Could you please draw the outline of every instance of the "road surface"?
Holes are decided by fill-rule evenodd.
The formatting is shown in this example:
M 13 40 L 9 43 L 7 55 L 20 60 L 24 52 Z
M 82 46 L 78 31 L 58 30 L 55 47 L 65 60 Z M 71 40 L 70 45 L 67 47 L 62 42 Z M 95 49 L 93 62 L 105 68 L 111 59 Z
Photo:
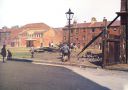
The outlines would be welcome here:
M 51 65 L 36 63 L 21 62 L 15 61 L 7 61 L 6 63 L 2 63 L 2 61 L 0 61 L 0 90 L 111 90 L 124 90 L 128 83 L 127 77 L 128 79 L 128 73 L 124 72 L 106 71 L 102 70 L 91 69 L 87 68 L 88 69 L 83 69 L 76 67 L 66 66 L 61 66 Z

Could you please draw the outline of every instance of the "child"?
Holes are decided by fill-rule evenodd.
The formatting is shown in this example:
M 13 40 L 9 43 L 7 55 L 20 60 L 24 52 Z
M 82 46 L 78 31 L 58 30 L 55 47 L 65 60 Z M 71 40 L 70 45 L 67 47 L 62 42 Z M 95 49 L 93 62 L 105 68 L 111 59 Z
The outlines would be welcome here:
M 7 56 L 7 60 L 13 59 L 12 58 L 12 54 L 10 50 L 7 50 L 8 54 Z

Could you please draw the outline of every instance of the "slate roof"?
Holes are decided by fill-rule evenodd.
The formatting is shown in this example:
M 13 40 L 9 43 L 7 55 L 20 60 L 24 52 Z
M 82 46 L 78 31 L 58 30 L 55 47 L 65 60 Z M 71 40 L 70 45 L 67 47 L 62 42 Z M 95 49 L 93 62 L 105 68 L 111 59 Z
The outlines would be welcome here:
M 90 23 L 79 23 L 70 25 L 73 27 L 71 28 L 86 28 L 99 27 L 103 27 L 103 22 L 97 22 L 93 23 L 89 22 Z M 119 21 L 115 21 L 111 26 L 120 26 L 120 21 L 118 20 Z M 107 23 L 107 26 L 110 22 L 109 20 Z M 67 26 L 63 27 L 66 28 L 67 28 Z

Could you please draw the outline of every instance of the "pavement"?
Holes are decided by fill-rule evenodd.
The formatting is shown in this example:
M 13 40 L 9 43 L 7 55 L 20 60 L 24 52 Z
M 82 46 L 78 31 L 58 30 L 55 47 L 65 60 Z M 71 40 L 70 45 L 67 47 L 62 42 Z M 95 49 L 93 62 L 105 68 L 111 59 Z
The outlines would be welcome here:
M 114 64 L 116 65 L 107 66 L 104 68 L 111 70 L 116 70 L 123 71 L 127 71 L 128 73 L 128 64 Z
M 20 58 L 17 59 L 17 58 L 14 59 L 11 60 L 13 61 L 28 62 L 38 63 L 51 64 L 61 65 L 70 66 L 74 66 L 82 68 L 90 68 L 99 69 L 97 68 L 101 69 L 102 67 L 91 62 L 87 60 L 83 61 L 80 61 L 73 59 L 69 61 L 65 62 L 60 61 L 56 60 L 57 61 L 53 60 L 42 60 L 34 58 L 25 59 L 23 58 L 18 59 Z M 111 70 L 124 71 L 128 72 L 128 64 L 114 64 L 116 65 L 105 66 L 103 69 Z
M 75 62 L 72 63 L 71 61 L 65 62 L 56 62 L 41 60 L 35 60 L 37 61 L 33 60 L 32 62 L 41 63 L 55 64 L 62 65 L 75 66 L 82 68 L 100 68 L 100 69 L 103 67 L 99 66 L 98 66 L 89 62 L 90 61 L 79 62 L 73 63 Z M 105 66 L 104 69 L 113 70 L 124 71 L 128 72 L 128 64 L 117 64 L 115 65 Z

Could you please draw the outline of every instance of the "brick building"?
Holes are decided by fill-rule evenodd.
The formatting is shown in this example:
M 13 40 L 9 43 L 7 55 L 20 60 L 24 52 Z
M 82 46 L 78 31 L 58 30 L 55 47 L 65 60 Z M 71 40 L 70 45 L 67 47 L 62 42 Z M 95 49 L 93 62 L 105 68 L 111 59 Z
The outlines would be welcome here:
M 0 29 L 0 46 L 3 46 L 5 44 L 9 44 L 10 42 L 10 31 L 9 31 L 6 29 Z
M 105 26 L 103 22 L 97 22 L 96 18 L 94 16 L 91 20 L 91 22 L 77 23 L 75 20 L 71 26 L 71 32 L 70 39 L 71 43 L 75 43 L 76 44 L 78 48 L 82 48 L 91 40 L 96 36 L 103 30 Z M 120 21 L 115 21 L 108 30 L 109 33 L 109 37 L 113 37 L 113 35 L 118 37 L 120 34 Z M 68 28 L 66 25 L 63 29 L 63 42 L 68 42 L 69 32 Z M 91 46 L 91 47 L 96 48 L 100 48 L 102 42 L 101 41 L 102 38 L 100 36 Z M 107 24 L 111 23 L 109 21 L 108 20 Z
M 28 24 L 23 26 L 19 28 L 15 28 L 7 29 L 5 32 L 5 33 L 10 32 L 10 35 L 8 35 L 10 38 L 10 42 L 9 40 L 5 40 L 9 43 L 6 45 L 9 45 L 13 47 L 29 47 L 33 46 L 36 47 L 46 46 L 50 46 L 48 45 L 52 42 L 55 45 L 60 43 L 62 40 L 62 32 L 61 28 L 55 29 L 56 28 L 52 28 L 47 25 L 43 23 L 30 23 L 32 24 Z M 1 37 L 0 38 L 4 39 L 6 38 Z M 2 29 L 1 31 L 3 31 Z
M 9 29 L 4 29 L 0 30 L 0 40 L 1 44 L 6 42 L 7 45 L 15 47 L 28 47 L 35 46 L 33 47 L 49 46 L 49 45 L 52 41 L 55 44 L 60 44 L 60 42 L 68 42 L 69 31 L 67 27 L 66 26 L 62 28 L 52 28 L 47 25 L 43 23 L 30 23 L 32 24 L 28 24 L 21 27 L 17 27 Z M 74 21 L 71 28 L 71 35 L 70 37 L 71 43 L 75 43 L 78 47 L 79 48 L 83 48 L 85 45 L 102 31 L 104 27 L 104 23 L 102 22 L 97 22 L 96 18 L 93 17 L 91 21 L 92 22 L 76 23 L 78 22 Z M 110 32 L 109 37 L 113 37 L 113 35 L 118 37 L 120 34 L 120 21 L 115 21 L 111 26 L 108 31 Z M 99 48 L 101 45 L 101 37 L 100 37 L 90 46 L 94 48 Z M 111 23 L 108 20 L 107 24 Z

